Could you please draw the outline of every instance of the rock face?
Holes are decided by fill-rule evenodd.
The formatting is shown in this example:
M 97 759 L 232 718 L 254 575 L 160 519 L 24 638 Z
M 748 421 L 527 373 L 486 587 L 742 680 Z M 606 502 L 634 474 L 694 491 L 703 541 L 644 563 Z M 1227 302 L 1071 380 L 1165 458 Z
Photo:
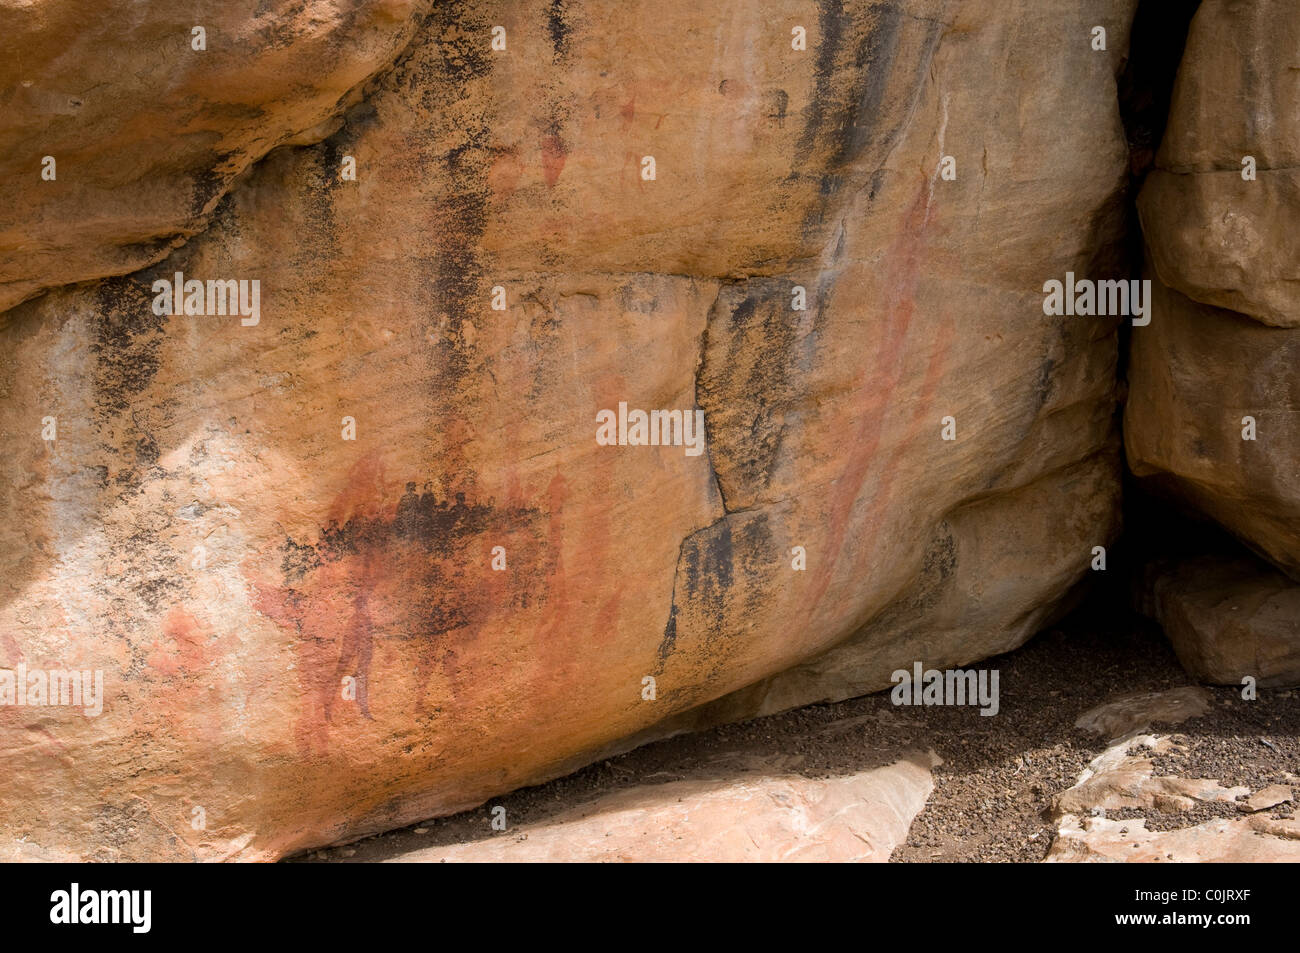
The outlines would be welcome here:
M 1300 10 L 1293 4 L 1263 0 L 1243 4 L 1204 0 L 1193 19 L 1158 160 L 1138 200 L 1155 290 L 1154 318 L 1133 334 L 1124 425 L 1128 463 L 1146 485 L 1210 516 L 1291 577 L 1287 579 L 1246 559 L 1195 560 L 1166 570 L 1147 599 L 1189 671 L 1205 681 L 1236 684 L 1247 674 L 1267 685 L 1300 685 L 1300 417 L 1300 266 L 1295 225 L 1300 206 L 1300 84 L 1294 53 L 1300 37 Z
M 23 859 L 268 859 L 459 809 L 696 720 L 739 717 L 885 687 L 897 667 L 964 665 L 1027 639 L 1119 530 L 1115 320 L 1044 316 L 1043 281 L 1111 268 L 1128 162 L 1114 92 L 1134 1 L 805 2 L 792 5 L 508 1 L 439 4 L 413 28 L 405 51 L 320 143 L 270 151 L 211 210 L 209 226 L 157 266 L 47 293 L 8 312 L 0 380 L 5 426 L 0 665 L 103 672 L 102 715 L 66 706 L 0 706 L 4 857 Z M 160 233 L 190 234 L 235 173 L 276 143 L 313 141 L 341 96 L 406 40 L 406 5 L 361 4 L 363 43 L 341 63 L 311 54 L 352 34 L 346 16 L 259 66 L 261 114 L 231 108 L 215 78 L 182 95 L 191 122 L 223 144 L 202 202 L 194 205 L 192 153 L 137 222 L 86 198 L 106 183 L 61 160 L 56 192 L 24 187 L 19 215 L 47 230 L 3 275 L 13 299 L 156 260 Z M 598 444 L 598 413 L 627 408 L 703 411 L 705 448 Z M 157 313 L 156 281 L 259 281 L 260 306 L 247 316 Z M 158 165 L 160 153 L 131 134 L 154 115 L 120 106 L 132 87 L 109 85 L 105 140 L 132 182 Z M 10 128 L 4 154 L 25 168 L 47 147 Z M 115 39 L 101 56 L 154 57 L 155 45 Z M 56 84 L 32 66 L 29 97 Z M 1097 23 L 1109 30 L 1105 52 L 1088 42 Z M 73 235 L 86 201 L 96 227 Z
M 1124 432 L 1129 462 L 1136 475 L 1207 513 L 1300 582 L 1300 364 L 1300 262 L 1295 225 L 1300 209 L 1300 80 L 1294 56 L 1300 34 L 1300 7 L 1278 0 L 1238 3 L 1204 0 L 1193 20 L 1158 161 L 1139 198 L 1139 211 L 1158 291 L 1151 325 L 1134 331 Z M 1254 160 L 1255 178 L 1245 178 L 1244 157 Z
M 1300 582 L 1300 422 L 1292 409 L 1300 404 L 1300 331 L 1269 327 L 1246 316 L 1194 301 L 1154 281 L 1154 315 L 1150 327 L 1134 329 L 1129 376 L 1130 390 L 1124 418 L 1126 448 L 1130 467 L 1146 484 L 1207 514 Z
M 343 105 L 359 99 L 363 82 L 394 59 L 414 32 L 418 13 L 430 4 L 413 0 L 319 0 L 307 4 L 280 0 L 236 0 L 210 6 L 198 17 L 158 4 L 143 6 L 131 0 L 103 0 L 91 11 L 70 0 L 2 0 L 3 31 L 0 35 L 0 155 L 0 312 L 52 286 L 131 272 L 159 260 L 202 228 L 234 179 L 276 146 L 317 142 L 335 130 Z
M 1288 0 L 1202 0 L 1192 23 L 1159 156 L 1139 201 L 1144 233 L 1156 271 L 1166 284 L 1196 301 L 1244 314 L 1265 325 L 1281 328 L 1300 328 L 1300 237 L 1293 226 L 1300 197 L 1300 82 L 1296 74 L 1295 52 L 1300 43 L 1300 11 Z M 1242 177 L 1248 159 L 1253 160 L 1254 179 Z

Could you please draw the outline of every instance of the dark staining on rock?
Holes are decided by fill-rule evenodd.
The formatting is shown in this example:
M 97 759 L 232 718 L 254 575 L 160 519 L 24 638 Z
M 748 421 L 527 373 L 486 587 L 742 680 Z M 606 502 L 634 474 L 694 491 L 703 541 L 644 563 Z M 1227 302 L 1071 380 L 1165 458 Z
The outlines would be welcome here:
M 112 474 L 104 467 L 104 484 L 111 484 L 120 499 L 138 491 L 145 479 L 165 475 L 158 465 L 161 455 L 157 441 L 140 420 L 145 411 L 137 406 L 159 370 L 162 337 L 169 318 L 152 312 L 151 272 L 147 271 L 136 277 L 104 279 L 96 286 L 96 305 L 91 350 L 96 359 L 92 376 L 97 429 L 101 436 L 100 453 L 115 457 L 119 464 Z M 149 546 L 154 553 L 166 551 L 157 539 L 137 538 L 126 555 L 133 568 L 124 578 L 139 579 L 153 572 L 144 553 Z M 163 572 L 171 572 L 174 568 L 169 561 Z
M 872 172 L 868 181 L 868 200 L 874 200 L 884 181 L 885 173 L 885 169 L 881 168 Z
M 217 199 L 223 196 L 231 178 L 228 174 L 217 170 L 225 169 L 232 158 L 230 155 L 214 155 L 196 176 L 191 187 L 189 214 L 195 218 L 203 218 L 212 210 Z
M 178 232 L 142 242 L 125 243 L 118 246 L 121 256 L 125 259 L 152 261 L 166 254 L 168 250 L 184 243 L 190 236 L 190 232 Z
M 872 7 L 863 13 L 848 13 L 842 0 L 820 0 L 815 88 L 797 147 L 798 153 L 793 175 L 819 175 L 819 201 L 812 204 L 804 219 L 804 236 L 812 237 L 824 225 L 827 209 L 844 184 L 844 175 L 868 153 L 881 161 L 869 163 L 879 167 L 892 144 L 902 132 L 911 113 L 910 103 L 920 95 L 929 65 L 941 37 L 942 23 L 909 17 L 901 1 Z M 905 23 L 926 31 L 920 42 L 921 56 L 900 58 Z M 871 198 L 879 188 L 878 171 L 869 183 Z M 896 116 L 894 123 L 880 124 L 881 115 Z M 910 62 L 910 76 L 898 74 Z
M 818 4 L 818 38 L 816 42 L 816 61 L 812 68 L 815 81 L 813 95 L 807 107 L 798 149 L 801 164 L 813 151 L 818 135 L 827 121 L 827 111 L 835 102 L 835 84 L 836 62 L 839 57 L 849 16 L 844 10 L 844 0 L 821 0 Z
M 300 544 L 291 538 L 287 538 L 281 548 L 283 559 L 280 567 L 286 583 L 299 582 L 307 572 L 320 566 L 322 562 L 315 547 L 309 544 Z
M 679 607 L 685 607 L 689 612 L 701 604 L 715 609 L 715 617 L 722 619 L 723 600 L 733 584 L 732 565 L 732 546 L 730 526 L 725 518 L 687 536 L 682 543 L 675 572 L 670 611 L 663 637 L 657 651 L 658 664 L 655 674 L 662 675 L 664 664 L 675 648 L 679 633 Z
M 417 712 L 425 711 L 425 694 L 436 671 L 454 683 L 464 664 L 464 653 L 478 641 L 493 616 L 545 604 L 550 541 L 545 532 L 543 515 L 537 508 L 520 505 L 498 507 L 494 500 L 476 501 L 457 491 L 451 498 L 434 490 L 432 482 L 409 481 L 395 508 L 386 514 L 355 517 L 320 527 L 314 540 L 287 538 L 280 547 L 283 582 L 271 596 L 282 624 L 294 626 L 297 639 L 305 646 L 312 678 L 335 683 L 340 676 L 354 672 L 365 678 L 377 638 L 411 642 L 417 685 Z M 504 544 L 509 561 L 504 573 L 490 568 L 490 548 Z M 334 696 L 324 697 L 324 716 L 329 720 Z M 385 601 L 384 613 L 370 611 L 376 597 Z M 326 575 L 322 570 L 332 563 L 338 567 Z
M 553 57 L 556 62 L 562 61 L 567 57 L 569 50 L 569 40 L 571 29 L 566 20 L 567 6 L 567 0 L 551 0 L 547 13 L 547 30 L 553 49 Z
M 461 88 L 472 80 L 488 77 L 493 67 L 490 46 L 482 40 L 489 32 L 491 25 L 483 14 L 474 14 L 473 4 L 455 3 L 440 5 L 425 26 L 437 39 L 435 46 L 440 62 L 437 67 L 439 86 L 425 86 L 426 99 L 421 104 L 427 108 L 435 108 L 436 100 L 451 90 Z
M 834 102 L 833 87 L 837 60 L 848 16 L 844 8 L 843 0 L 821 0 L 818 4 L 818 30 L 816 48 L 816 59 L 813 69 L 815 80 L 814 93 L 805 112 L 805 124 L 798 143 L 799 156 L 802 160 L 812 151 L 816 138 L 825 122 L 828 105 Z
M 187 587 L 182 583 L 176 552 L 164 543 L 157 533 L 141 529 L 124 540 L 124 552 L 118 556 L 128 564 L 122 576 L 141 603 L 151 615 L 167 609 L 180 600 Z
M 477 88 L 486 82 L 495 64 L 488 43 L 484 42 L 492 23 L 470 3 L 439 4 L 423 21 L 420 29 L 432 42 L 412 44 L 413 54 L 402 62 L 389 81 L 394 88 L 406 88 L 403 99 L 418 104 L 419 112 L 428 119 L 426 133 L 415 140 L 413 158 L 431 184 L 426 193 L 437 203 L 428 216 L 429 248 L 412 254 L 430 275 L 420 292 L 419 309 L 430 316 L 431 366 L 438 368 L 426 380 L 435 400 L 457 401 L 464 392 L 463 382 L 479 370 L 472 347 L 466 343 L 461 325 L 481 320 L 486 287 L 479 249 L 487 223 L 491 196 L 490 173 L 494 161 L 492 115 L 478 103 L 493 103 L 493 97 Z
M 292 20 L 277 16 L 269 16 L 253 21 L 258 25 L 248 40 L 244 42 L 238 50 L 240 55 L 251 59 L 264 52 L 290 49 L 299 38 L 298 30 Z M 356 4 L 341 4 L 330 11 L 339 16 L 342 22 L 337 28 L 339 36 L 354 36 L 351 31 L 355 29 L 356 15 L 360 5 Z
M 775 473 L 786 431 L 784 415 L 799 399 L 798 373 L 801 319 L 808 313 L 790 310 L 794 282 L 782 279 L 755 279 L 724 287 L 710 312 L 704 335 L 703 358 L 697 375 L 696 398 L 708 421 L 710 458 L 719 470 L 719 485 L 729 506 L 741 499 L 764 495 Z
M 922 566 L 922 575 L 928 578 L 933 578 L 940 581 L 947 581 L 955 571 L 957 563 L 956 543 L 953 534 L 951 524 L 945 520 L 939 524 L 927 547 Z
M 416 539 L 421 535 L 419 531 L 423 510 L 420 497 L 416 492 L 416 483 L 412 481 L 406 484 L 405 492 L 398 503 L 393 523 L 394 533 L 400 538 L 411 540 Z M 432 498 L 433 494 L 429 492 L 428 496 Z
M 312 240 L 304 245 L 296 257 L 295 268 L 308 274 L 322 274 L 328 271 L 330 262 L 338 256 L 337 223 L 335 212 L 335 190 L 339 183 L 343 152 L 340 148 L 338 133 L 312 148 L 313 162 L 304 163 L 301 190 L 302 201 L 301 206 Z
M 763 612 L 765 601 L 773 590 L 773 575 L 779 562 L 772 557 L 777 551 L 773 540 L 767 510 L 757 510 L 723 517 L 730 527 L 729 538 L 732 561 L 730 576 L 731 584 L 723 596 L 716 615 L 713 606 L 693 607 L 693 614 L 702 621 L 706 654 L 709 666 L 704 679 L 704 686 L 713 684 L 731 669 L 731 660 L 743 647 L 748 620 Z M 742 577 L 743 585 L 736 586 L 736 577 Z
M 789 102 L 789 95 L 783 88 L 764 91 L 763 97 L 765 118 L 772 123 L 779 129 L 784 129 Z
M 665 663 L 676 647 L 677 631 L 677 611 L 675 587 L 670 607 L 669 615 L 661 641 L 657 651 L 657 657 L 658 663 L 654 673 L 656 677 L 662 674 Z
M 733 584 L 733 551 L 730 522 L 724 519 L 688 537 L 681 551 L 681 563 L 687 598 L 716 604 L 716 608 L 721 609 L 720 603 Z
M 478 251 L 479 242 L 486 227 L 488 195 L 486 183 L 486 150 L 473 146 L 466 146 L 449 153 L 446 159 L 448 170 L 455 185 L 445 200 L 432 282 L 435 301 L 439 309 L 448 319 L 447 333 L 439 336 L 439 346 L 445 369 L 441 378 L 443 391 L 460 391 L 459 382 L 472 372 L 472 358 L 460 332 L 461 322 L 473 323 L 480 316 L 484 274 Z
M 131 408 L 136 398 L 149 386 L 159 369 L 161 336 L 169 319 L 152 311 L 151 272 L 145 272 L 138 278 L 112 278 L 101 281 L 96 290 L 96 318 L 91 349 L 96 358 L 94 381 L 97 407 L 107 415 L 124 414 Z
M 355 142 L 363 135 L 379 126 L 379 111 L 371 100 L 367 99 L 352 106 L 345 112 L 343 125 L 328 141 L 333 140 L 337 149 L 345 151 L 342 147 L 343 142 Z
M 418 490 L 416 481 L 409 481 L 391 517 L 352 517 L 340 526 L 335 520 L 320 528 L 315 541 L 297 540 L 289 536 L 281 546 L 281 569 L 286 585 L 301 582 L 306 575 L 323 565 L 379 551 L 402 557 L 412 547 L 438 559 L 447 560 L 458 558 L 467 542 L 494 532 L 505 533 L 526 530 L 541 519 L 542 513 L 537 507 L 518 506 L 498 508 L 494 500 L 470 502 L 464 492 L 456 492 L 453 498 L 440 497 L 428 480 Z
M 838 156 L 844 154 L 848 128 L 856 122 L 869 123 L 875 116 L 856 116 L 836 95 L 836 91 L 843 83 L 837 80 L 841 53 L 846 41 L 846 33 L 853 29 L 852 16 L 845 10 L 843 0 L 821 0 L 818 4 L 818 36 L 816 60 L 814 66 L 815 84 L 813 96 L 804 112 L 805 120 L 797 145 L 796 163 L 790 178 L 812 174 L 818 177 L 818 201 L 813 202 L 805 214 L 802 229 L 804 236 L 811 236 L 824 224 L 826 211 L 841 185 L 840 163 L 823 158 L 826 148 L 818 145 L 828 126 L 832 130 L 831 154 Z
M 769 513 L 766 509 L 740 514 L 732 514 L 730 518 L 737 524 L 733 530 L 733 538 L 739 538 L 739 543 L 735 546 L 740 574 L 752 585 L 747 586 L 748 599 L 745 607 L 747 611 L 756 608 L 756 600 L 761 599 L 776 565 L 771 554 L 778 552 L 772 536 Z
M 240 242 L 242 235 L 234 193 L 228 191 L 218 201 L 210 216 L 208 229 L 214 234 L 219 233 L 222 237 L 222 242 L 227 246 L 237 246 Z
M 135 447 L 136 462 L 141 469 L 149 470 L 157 466 L 160 456 L 160 452 L 156 441 L 151 434 L 145 433 L 136 440 Z
M 1057 363 L 1054 357 L 1048 355 L 1043 358 L 1039 366 L 1035 385 L 1039 409 L 1046 405 L 1051 393 Z M 1036 414 L 1035 420 L 1039 419 Z
M 681 626 L 689 625 L 707 648 L 708 659 L 714 673 L 725 670 L 733 645 L 727 642 L 744 630 L 743 617 L 762 608 L 757 604 L 770 581 L 774 568 L 772 557 L 774 550 L 768 514 L 762 510 L 729 515 L 685 537 L 680 548 L 669 615 L 658 651 L 657 675 L 662 673 L 666 661 L 677 647 Z M 743 583 L 744 602 L 737 602 L 738 575 Z
M 957 562 L 957 546 L 951 523 L 945 519 L 939 523 L 928 541 L 922 560 L 921 570 L 910 586 L 894 602 L 868 623 L 868 627 L 881 632 L 893 632 L 914 625 L 918 616 L 932 609 L 938 604 L 956 572 Z
M 847 109 L 835 118 L 836 123 L 831 132 L 834 148 L 829 166 L 836 174 L 860 155 L 868 145 L 891 144 L 906 121 L 901 119 L 884 130 L 875 121 L 884 106 L 891 76 L 894 71 L 901 41 L 901 25 L 907 16 L 897 4 L 878 8 L 878 15 L 857 49 L 852 67 L 854 81 L 850 87 L 846 103 Z M 919 93 L 921 73 L 914 75 L 910 93 L 913 97 Z M 937 24 L 928 24 L 929 33 L 937 40 Z
M 181 555 L 156 529 L 137 525 L 133 528 L 128 526 L 114 539 L 113 552 L 119 573 L 115 578 L 99 577 L 91 584 L 103 609 L 98 615 L 101 639 L 117 641 L 126 648 L 130 656 L 121 674 L 125 680 L 141 678 L 149 669 L 147 660 L 150 650 L 148 626 L 141 626 L 141 619 L 158 616 L 184 600 L 188 590 L 185 573 L 180 568 Z M 123 491 L 123 497 L 132 491 Z
M 467 629 L 491 612 L 493 607 L 486 606 L 480 598 L 454 600 L 442 598 L 441 594 L 453 589 L 458 584 L 455 576 L 440 564 L 434 563 L 429 566 L 425 578 L 426 587 L 420 594 L 418 599 L 420 622 L 418 628 L 409 636 L 433 643 L 442 633 Z M 524 599 L 514 604 L 522 608 L 528 600 Z
M 445 558 L 452 555 L 456 540 L 486 532 L 493 523 L 495 511 L 493 503 L 467 503 L 465 493 L 457 492 L 453 502 L 445 498 L 439 499 L 431 484 L 426 482 L 422 491 L 417 494 L 414 482 L 410 482 L 398 505 L 392 531 L 399 538 L 419 543 L 429 551 Z
M 653 289 L 641 278 L 634 279 L 618 286 L 616 294 L 619 307 L 626 312 L 640 314 L 656 314 L 660 308 L 659 300 Z

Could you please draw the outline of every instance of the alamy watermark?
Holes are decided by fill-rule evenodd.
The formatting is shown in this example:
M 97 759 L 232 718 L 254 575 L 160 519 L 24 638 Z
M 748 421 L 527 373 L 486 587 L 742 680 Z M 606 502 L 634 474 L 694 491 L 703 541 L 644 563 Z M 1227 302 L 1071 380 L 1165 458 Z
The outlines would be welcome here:
M 81 890 L 80 885 L 74 881 L 68 890 L 56 890 L 51 895 L 50 922 L 58 925 L 95 924 L 129 924 L 136 934 L 149 933 L 151 928 L 151 890 Z
M 1074 272 L 1066 272 L 1065 281 L 1051 279 L 1043 284 L 1044 299 L 1043 313 L 1050 316 L 1132 316 L 1132 326 L 1147 326 L 1151 319 L 1151 280 L 1107 280 L 1075 279 Z
M 155 296 L 151 308 L 157 316 L 176 315 L 200 316 L 205 315 L 241 315 L 241 326 L 256 326 L 260 321 L 260 280 L 234 279 L 200 281 L 196 279 L 185 280 L 183 272 L 175 272 L 174 280 L 158 279 L 151 284 Z
M 103 711 L 103 671 L 99 670 L 28 669 L 25 663 L 18 663 L 16 670 L 0 669 L 0 706 L 9 705 L 35 707 L 53 706 L 58 707 L 81 707 L 86 717 L 97 717 Z
M 686 456 L 697 456 L 704 452 L 705 438 L 705 418 L 703 410 L 685 411 L 679 409 L 646 411 L 638 409 L 628 410 L 627 402 L 619 402 L 618 411 L 603 409 L 596 414 L 596 442 L 602 446 L 683 446 Z
M 980 716 L 995 716 L 999 709 L 999 670 L 923 670 L 922 662 L 915 662 L 911 674 L 906 670 L 895 670 L 890 677 L 896 685 L 891 691 L 891 700 L 894 705 L 944 705 L 949 706 L 980 705 Z

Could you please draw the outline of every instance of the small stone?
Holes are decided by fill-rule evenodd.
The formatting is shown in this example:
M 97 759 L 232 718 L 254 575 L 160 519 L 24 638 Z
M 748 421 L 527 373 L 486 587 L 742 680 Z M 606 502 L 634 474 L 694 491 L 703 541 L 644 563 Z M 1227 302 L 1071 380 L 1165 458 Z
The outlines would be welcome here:
M 1246 813 L 1256 813 L 1291 801 L 1293 796 L 1292 790 L 1288 787 L 1283 785 L 1270 785 L 1257 792 L 1244 801 L 1238 803 L 1239 809 Z

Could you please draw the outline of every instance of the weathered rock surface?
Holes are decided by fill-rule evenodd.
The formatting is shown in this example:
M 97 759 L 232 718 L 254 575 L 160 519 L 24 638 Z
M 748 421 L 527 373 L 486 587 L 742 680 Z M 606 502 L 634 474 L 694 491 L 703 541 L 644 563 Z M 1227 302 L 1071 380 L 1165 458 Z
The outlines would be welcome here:
M 396 858 L 397 862 L 845 862 L 887 862 L 894 848 L 905 840 L 913 817 L 923 808 L 933 788 L 930 770 L 941 762 L 933 752 L 918 753 L 892 764 L 841 777 L 813 779 L 782 772 L 770 773 L 760 764 L 750 765 L 744 773 L 642 786 L 611 794 L 561 814 L 547 822 L 504 831 L 479 841 L 417 850 Z
M 1169 738 L 1152 735 L 1134 735 L 1118 741 L 1090 763 L 1075 785 L 1058 796 L 1054 803 L 1054 813 L 1058 816 L 1130 809 L 1171 813 L 1190 810 L 1199 802 L 1215 802 L 1230 803 L 1251 793 L 1244 787 L 1225 788 L 1213 779 L 1188 779 L 1172 776 L 1155 776 L 1152 759 L 1142 754 L 1130 754 L 1131 749 L 1147 749 L 1153 754 L 1162 754 L 1174 747 Z
M 1300 584 L 1252 558 L 1202 557 L 1151 571 L 1149 605 L 1171 642 L 1182 666 L 1203 682 L 1240 686 L 1244 677 L 1253 678 L 1259 686 L 1276 687 L 1300 685 Z
M 1300 235 L 1294 225 L 1300 205 L 1300 83 L 1295 56 L 1300 44 L 1300 10 L 1291 0 L 1202 0 L 1192 22 L 1155 171 L 1148 176 L 1138 207 L 1155 271 L 1166 284 L 1196 301 L 1239 312 L 1265 324 L 1285 328 L 1300 328 Z M 1243 179 L 1244 158 L 1254 159 L 1255 180 Z
M 1292 801 L 1294 794 L 1293 789 L 1286 785 L 1275 784 L 1262 789 L 1252 795 L 1239 805 L 1239 809 L 1246 813 L 1257 813 Z
M 1221 818 L 1169 827 L 1167 820 L 1207 804 L 1238 805 L 1240 809 L 1261 811 L 1287 802 L 1278 790 L 1285 786 L 1272 785 L 1247 798 L 1249 787 L 1224 788 L 1216 780 L 1156 775 L 1151 755 L 1163 754 L 1176 746 L 1167 736 L 1131 735 L 1115 743 L 1089 765 L 1074 786 L 1057 797 L 1052 808 L 1059 828 L 1045 862 L 1293 862 L 1300 859 L 1300 822 L 1292 817 L 1255 814 L 1245 817 Z M 1158 815 L 1166 820 L 1158 829 L 1148 829 L 1148 822 Z M 1105 816 L 1111 811 L 1130 811 L 1130 816 L 1115 819 Z M 1131 815 L 1143 811 L 1148 817 Z
M 1300 334 L 1300 257 L 1295 223 L 1300 216 L 1300 76 L 1294 56 L 1300 34 L 1300 7 L 1282 0 L 1204 0 L 1193 19 L 1157 164 L 1139 197 L 1139 211 L 1157 288 L 1152 323 L 1134 330 L 1125 421 L 1127 458 L 1136 475 L 1208 514 L 1300 582 Z M 1242 159 L 1255 159 L 1257 179 L 1244 180 Z
M 1153 281 L 1154 315 L 1151 325 L 1134 330 L 1129 372 L 1130 389 L 1124 417 L 1126 451 L 1132 471 L 1150 486 L 1204 512 L 1300 582 L 1300 416 L 1293 411 L 1300 403 L 1300 330 L 1272 329 L 1247 317 L 1193 301 Z M 1256 440 L 1242 439 L 1247 417 L 1253 418 Z
M 4 434 L 0 663 L 104 671 L 106 698 L 99 718 L 63 707 L 0 707 L 5 858 L 266 859 L 453 811 L 698 719 L 733 718 L 884 687 L 896 667 L 962 665 L 1024 641 L 1118 531 L 1114 320 L 1045 317 L 1041 289 L 1046 278 L 1104 268 L 1119 227 L 1127 158 L 1114 93 L 1133 1 L 806 3 L 779 12 L 741 0 L 709 5 L 510 2 L 438 4 L 402 57 L 322 143 L 271 152 L 218 204 L 209 228 L 154 268 L 48 294 L 12 309 L 0 344 Z M 703 409 L 708 451 L 596 444 L 595 415 L 624 401 L 632 408 Z M 188 278 L 260 280 L 260 321 L 153 313 L 151 283 L 180 271 Z M 39 268 L 12 281 L 33 287 L 60 281 Z M 1089 48 L 1096 22 L 1109 27 L 1108 52 Z M 492 25 L 506 25 L 508 50 L 489 51 Z M 809 50 L 791 50 L 793 25 L 808 26 Z M 339 179 L 342 156 L 357 158 L 357 181 Z M 957 180 L 939 178 L 940 156 L 956 157 Z M 39 440 L 43 417 L 57 417 L 57 441 Z M 796 285 L 806 290 L 808 310 L 791 311 Z M 656 158 L 656 179 L 641 179 L 642 157 Z M 956 441 L 940 439 L 944 417 L 955 417 Z
M 1159 692 L 1135 694 L 1112 700 L 1082 713 L 1075 721 L 1074 726 L 1112 740 L 1132 732 L 1149 729 L 1157 723 L 1174 724 L 1205 713 L 1209 704 L 1209 696 L 1206 690 L 1193 686 Z
M 1148 831 L 1143 819 L 1122 821 L 1096 817 L 1082 818 L 1071 817 L 1064 824 L 1045 862 L 1212 863 L 1294 863 L 1300 860 L 1300 820 L 1279 820 L 1263 817 L 1211 820 L 1192 826 L 1167 830 Z
M 261 157 L 279 145 L 319 142 L 338 127 L 337 117 L 347 103 L 358 100 L 365 81 L 392 61 L 412 36 L 424 0 L 234 0 L 206 6 L 200 15 L 164 4 L 101 0 L 92 9 L 70 0 L 3 0 L 0 5 L 0 196 L 0 312 L 49 287 L 133 271 L 157 261 L 200 230 L 232 182 Z M 53 179 L 45 178 L 46 156 L 54 158 Z

